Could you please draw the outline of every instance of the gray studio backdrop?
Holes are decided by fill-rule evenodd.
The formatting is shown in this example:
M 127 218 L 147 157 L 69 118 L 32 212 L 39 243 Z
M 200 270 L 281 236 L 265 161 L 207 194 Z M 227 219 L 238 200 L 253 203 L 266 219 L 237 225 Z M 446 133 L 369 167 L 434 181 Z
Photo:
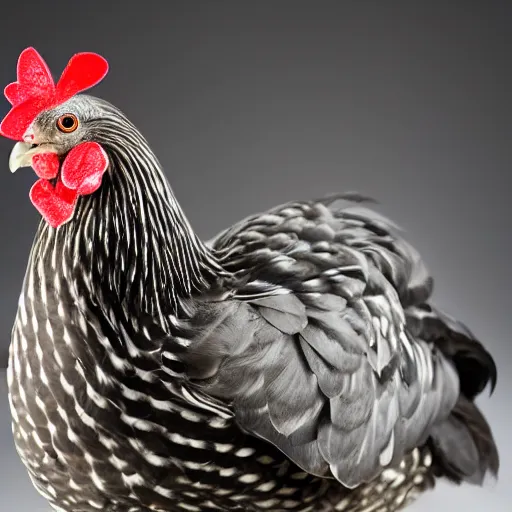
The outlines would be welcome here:
M 480 403 L 494 428 L 502 458 L 501 480 L 483 489 L 441 485 L 409 510 L 413 511 L 450 511 L 455 506 L 466 511 L 511 511 L 510 387 L 512 383 L 510 336 L 511 242 L 510 174 L 512 161 L 511 89 L 512 3 L 484 0 L 480 2 L 213 1 L 73 2 L 2 2 L 0 24 L 0 86 L 15 79 L 16 59 L 22 49 L 33 44 L 58 74 L 73 52 L 96 51 L 110 59 L 111 73 L 94 92 L 122 108 L 148 138 L 164 166 L 176 194 L 197 232 L 206 238 L 244 216 L 288 200 L 312 197 L 342 190 L 358 190 L 380 199 L 383 211 L 406 229 L 410 240 L 421 250 L 437 279 L 436 297 L 440 305 L 467 322 L 495 355 L 501 376 L 493 400 L 483 397 Z M 29 168 L 10 176 L 7 165 L 11 142 L 0 139 L 0 164 L 4 173 L 0 190 L 0 358 L 5 366 L 12 321 L 38 216 L 27 196 L 35 177 Z M 0 388 L 0 511 L 46 512 L 46 504 L 33 490 L 13 450 L 3 373 Z M 8 111 L 8 102 L 0 100 L 0 116 Z

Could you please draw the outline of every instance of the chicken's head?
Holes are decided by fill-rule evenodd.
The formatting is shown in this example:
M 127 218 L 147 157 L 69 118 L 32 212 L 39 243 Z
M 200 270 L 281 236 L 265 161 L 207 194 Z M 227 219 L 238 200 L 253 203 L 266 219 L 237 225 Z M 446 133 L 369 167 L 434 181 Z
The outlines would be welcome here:
M 95 85 L 107 75 L 108 65 L 105 59 L 95 53 L 80 53 L 73 56 L 56 85 L 44 60 L 33 48 L 26 48 L 19 57 L 17 71 L 17 81 L 8 85 L 3 92 L 13 106 L 0 124 L 0 134 L 17 141 L 11 153 L 9 165 L 12 172 L 21 167 L 31 166 L 40 179 L 35 183 L 30 192 L 32 202 L 49 224 L 56 228 L 72 218 L 78 196 L 92 193 L 99 188 L 104 173 L 108 166 L 108 158 L 101 145 L 89 139 L 88 122 L 95 116 L 85 97 L 75 95 Z

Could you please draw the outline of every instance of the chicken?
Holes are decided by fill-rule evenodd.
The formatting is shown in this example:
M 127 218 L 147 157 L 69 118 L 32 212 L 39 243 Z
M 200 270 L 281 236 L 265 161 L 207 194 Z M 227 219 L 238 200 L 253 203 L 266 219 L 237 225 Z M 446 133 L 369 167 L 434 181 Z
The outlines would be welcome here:
M 75 54 L 56 85 L 41 56 L 31 47 L 20 55 L 17 80 L 4 91 L 13 106 L 0 125 L 0 134 L 17 141 L 10 158 L 11 170 L 30 165 L 39 177 L 29 195 L 42 217 L 31 252 L 12 335 L 8 376 L 15 445 L 34 485 L 55 510 L 69 512 L 224 511 L 397 511 L 442 478 L 481 484 L 486 474 L 498 475 L 499 459 L 491 429 L 473 400 L 488 386 L 496 383 L 496 367 L 491 355 L 464 325 L 436 308 L 431 299 L 433 281 L 417 252 L 403 238 L 400 230 L 390 221 L 369 208 L 367 199 L 351 194 L 286 204 L 244 220 L 205 244 L 196 236 L 175 198 L 158 161 L 141 134 L 118 109 L 104 101 L 82 93 L 103 79 L 109 67 L 99 54 Z

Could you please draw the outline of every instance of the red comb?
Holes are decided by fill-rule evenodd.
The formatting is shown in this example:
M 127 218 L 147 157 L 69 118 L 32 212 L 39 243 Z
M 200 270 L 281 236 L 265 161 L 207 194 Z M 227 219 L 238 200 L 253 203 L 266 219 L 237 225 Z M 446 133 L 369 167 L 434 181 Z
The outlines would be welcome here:
M 13 106 L 0 124 L 0 135 L 16 140 L 22 140 L 25 133 L 33 121 L 42 111 L 53 108 L 65 102 L 76 94 L 92 87 L 101 81 L 108 72 L 108 63 L 103 57 L 94 53 L 78 53 L 71 57 L 56 86 L 47 65 L 35 49 L 30 47 L 24 50 L 20 55 L 17 67 L 17 81 L 6 86 L 4 92 L 5 96 Z

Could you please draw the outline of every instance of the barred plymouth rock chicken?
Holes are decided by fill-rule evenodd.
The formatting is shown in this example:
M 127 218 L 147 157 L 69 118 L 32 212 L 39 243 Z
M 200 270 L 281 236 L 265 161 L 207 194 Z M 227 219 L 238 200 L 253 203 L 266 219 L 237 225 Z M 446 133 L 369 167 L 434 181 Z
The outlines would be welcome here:
M 55 510 L 68 512 L 223 511 L 397 511 L 408 504 L 440 478 L 481 484 L 486 474 L 497 475 L 498 453 L 489 427 L 473 400 L 496 381 L 496 367 L 490 354 L 465 326 L 437 309 L 431 302 L 432 280 L 418 255 L 392 223 L 369 208 L 363 197 L 349 195 L 289 203 L 242 221 L 207 244 L 198 239 L 184 216 L 157 160 L 142 135 L 118 109 L 104 101 L 80 93 L 98 83 L 107 73 L 107 61 L 93 53 L 76 54 L 56 84 L 40 55 L 30 47 L 19 56 L 18 80 L 4 90 L 12 107 L 0 126 L 1 135 L 18 141 L 9 160 L 11 170 L 30 165 L 39 177 L 29 195 L 42 216 L 32 249 L 13 331 L 8 376 L 15 445 L 34 485 Z

